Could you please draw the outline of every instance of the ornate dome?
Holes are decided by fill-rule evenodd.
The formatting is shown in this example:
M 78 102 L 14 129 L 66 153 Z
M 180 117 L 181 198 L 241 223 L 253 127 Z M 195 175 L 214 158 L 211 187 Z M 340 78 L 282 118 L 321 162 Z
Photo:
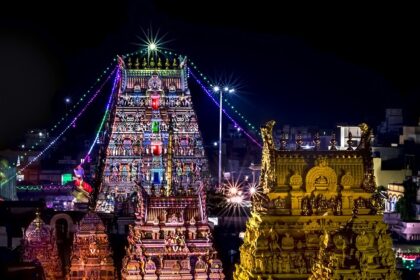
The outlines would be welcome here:
M 45 223 L 40 217 L 40 213 L 36 211 L 36 218 L 32 221 L 28 227 L 25 232 L 25 238 L 27 242 L 32 243 L 47 243 L 49 242 L 51 237 L 50 230 L 49 226 L 45 224 Z

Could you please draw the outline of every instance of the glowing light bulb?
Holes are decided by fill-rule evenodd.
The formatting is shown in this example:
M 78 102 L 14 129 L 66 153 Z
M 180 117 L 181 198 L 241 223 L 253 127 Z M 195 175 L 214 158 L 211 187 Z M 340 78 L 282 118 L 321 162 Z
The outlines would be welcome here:
M 149 49 L 152 50 L 152 51 L 157 49 L 157 45 L 155 43 L 151 43 L 149 46 Z

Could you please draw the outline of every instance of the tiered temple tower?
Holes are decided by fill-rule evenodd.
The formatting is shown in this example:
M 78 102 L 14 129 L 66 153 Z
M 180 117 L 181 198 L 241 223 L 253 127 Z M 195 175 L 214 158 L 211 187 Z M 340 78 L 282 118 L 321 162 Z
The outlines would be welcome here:
M 40 213 L 36 211 L 36 217 L 27 228 L 24 235 L 23 246 L 24 250 L 23 255 L 23 261 L 28 262 L 34 262 L 32 261 L 40 262 L 43 268 L 46 279 L 49 280 L 63 279 L 63 276 L 60 257 L 59 259 L 56 243 L 55 235 L 40 217 Z
M 360 126 L 363 134 L 360 144 L 353 148 L 350 136 L 348 151 L 337 151 L 333 136 L 329 150 L 321 152 L 319 138 L 315 137 L 313 150 L 303 150 L 298 136 L 295 151 L 287 150 L 286 139 L 281 139 L 279 151 L 274 148 L 272 132 L 275 121 L 271 121 L 261 128 L 263 139 L 263 151 L 261 181 L 262 193 L 254 195 L 252 215 L 248 222 L 243 244 L 240 249 L 240 264 L 235 267 L 234 280 L 261 279 L 398 279 L 392 247 L 392 240 L 387 231 L 387 226 L 382 219 L 383 201 L 376 191 L 373 175 L 370 141 L 372 132 L 365 123 Z
M 101 219 L 96 213 L 88 212 L 79 223 L 77 231 L 74 236 L 71 260 L 71 264 L 67 279 L 77 280 L 94 279 L 112 280 L 116 279 L 116 274 L 111 251 L 109 247 L 108 235 L 105 233 L 106 229 Z
M 103 179 L 96 206 L 98 212 L 118 213 L 127 208 L 134 214 L 135 203 L 124 203 L 128 201 L 135 202 L 140 188 L 144 189 L 149 195 L 170 195 L 186 193 L 190 191 L 196 192 L 204 183 L 202 174 L 206 173 L 208 168 L 201 137 L 198 127 L 196 115 L 192 107 L 190 92 L 187 85 L 187 75 L 186 58 L 163 59 L 153 55 L 142 59 L 129 57 L 125 63 L 121 61 L 121 74 L 118 88 L 115 112 L 110 139 L 108 144 Z
M 153 53 L 142 57 L 129 57 L 120 61 L 120 70 L 121 76 L 117 89 L 116 108 L 105 163 L 103 179 L 96 206 L 96 211 L 120 214 L 135 214 L 135 223 L 129 227 L 128 244 L 122 270 L 123 279 L 207 279 L 223 279 L 222 265 L 213 246 L 212 237 L 207 219 L 205 191 L 207 184 L 208 167 L 202 141 L 187 82 L 187 66 L 185 57 L 174 58 L 161 57 Z

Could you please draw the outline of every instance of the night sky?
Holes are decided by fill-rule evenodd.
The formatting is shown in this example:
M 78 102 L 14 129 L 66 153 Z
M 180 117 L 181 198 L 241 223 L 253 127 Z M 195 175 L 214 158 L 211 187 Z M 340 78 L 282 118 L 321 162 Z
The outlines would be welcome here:
M 407 124 L 416 123 L 419 116 L 420 67 L 419 18 L 414 7 L 378 6 L 310 6 L 303 3 L 295 7 L 267 4 L 260 0 L 240 7 L 221 1 L 195 1 L 193 6 L 185 1 L 118 1 L 107 3 L 103 1 L 59 1 L 51 6 L 37 1 L 30 4 L 18 3 L 0 10 L 0 149 L 19 145 L 25 131 L 31 128 L 50 128 L 65 110 L 64 97 L 69 97 L 74 101 L 79 99 L 116 54 L 122 54 L 138 50 L 143 31 L 151 28 L 164 36 L 168 43 L 164 46 L 173 51 L 187 55 L 211 79 L 232 82 L 238 90 L 230 99 L 256 126 L 274 118 L 279 124 L 312 125 L 331 128 L 338 123 L 356 124 L 365 121 L 376 126 L 384 117 L 384 108 L 403 107 Z M 200 96 L 196 105 L 201 127 L 210 129 L 206 141 L 212 141 L 213 133 L 217 131 L 217 110 L 199 90 L 192 93 Z M 104 99 L 99 99 L 100 104 L 82 119 L 84 133 L 92 139 L 104 107 Z

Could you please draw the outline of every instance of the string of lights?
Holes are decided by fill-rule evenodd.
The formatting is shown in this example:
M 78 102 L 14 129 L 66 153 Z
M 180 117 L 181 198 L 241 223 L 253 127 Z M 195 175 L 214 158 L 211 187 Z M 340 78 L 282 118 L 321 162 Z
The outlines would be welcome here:
M 111 90 L 105 110 L 105 112 L 103 116 L 95 137 L 84 159 L 86 161 L 87 159 L 90 155 L 93 149 L 96 144 L 103 127 L 106 119 L 110 111 L 110 105 L 112 101 L 112 98 L 116 88 L 117 83 L 120 78 L 120 72 L 119 67 L 118 69 L 115 76 L 112 89 Z
M 253 131 L 256 135 L 261 135 L 257 127 L 253 124 L 232 104 L 226 99 L 224 99 L 224 100 L 232 111 L 247 125 L 249 129 Z M 191 66 L 206 83 L 207 83 L 212 89 L 213 85 L 209 80 L 206 75 L 205 75 L 199 70 L 194 62 L 190 60 L 189 64 L 191 65 Z M 147 51 L 139 50 L 141 51 L 137 51 L 130 53 L 125 54 L 124 57 L 127 57 L 140 54 L 147 53 Z M 170 55 L 179 56 L 179 54 L 164 50 L 164 51 L 161 52 L 166 55 Z M 228 114 L 223 110 L 226 116 Z
M 24 170 L 37 160 L 48 150 L 53 146 L 56 142 L 76 121 L 97 96 L 103 87 L 116 70 L 116 67 L 107 77 L 100 87 L 93 95 L 83 108 L 64 129 L 61 133 L 57 136 L 40 152 L 23 167 L 18 171 L 21 172 Z M 94 83 L 66 113 L 49 131 L 52 132 L 56 130 L 59 126 L 69 115 L 86 97 L 110 70 L 112 66 L 118 58 L 114 58 L 109 67 L 106 68 L 98 77 Z M 97 140 L 105 122 L 106 118 L 109 113 L 109 109 L 112 98 L 112 94 L 115 89 L 116 82 L 121 74 L 117 73 L 114 83 L 106 108 L 105 112 L 98 129 L 95 137 L 85 157 L 85 161 L 88 158 L 97 142 Z M 235 126 L 242 131 L 250 139 L 261 148 L 261 144 L 243 128 L 223 109 L 222 111 Z M 220 106 L 206 87 L 204 86 L 202 81 L 188 68 L 188 75 L 192 75 L 196 82 L 201 86 L 204 91 L 217 106 Z M 223 99 L 228 105 L 243 121 L 251 129 L 255 131 L 255 126 L 250 123 L 235 107 L 227 99 Z M 194 62 L 190 62 L 191 65 L 208 85 L 212 86 L 207 77 L 201 72 L 197 68 Z M 141 50 L 123 55 L 126 57 L 145 53 L 145 51 Z M 30 151 L 40 144 L 42 140 L 38 140 L 28 151 Z M 179 56 L 178 54 L 170 51 L 163 51 L 164 54 Z M 9 181 L 18 175 L 18 172 L 15 175 L 2 182 L 1 186 Z M 29 155 L 25 151 L 24 156 Z
M 226 99 L 224 99 L 224 100 L 232 111 L 236 114 L 237 114 L 240 119 L 248 126 L 250 130 L 253 130 L 255 134 L 261 135 L 256 126 L 251 123 L 241 112 L 239 112 L 237 108 Z M 199 70 L 194 62 L 191 61 L 190 64 L 191 66 L 198 74 L 208 85 L 211 89 L 214 86 L 204 74 L 200 71 Z
M 112 71 L 112 67 L 115 63 L 116 59 L 114 58 L 112 62 L 110 63 L 108 67 L 107 67 L 99 74 L 95 80 L 95 81 L 85 93 L 80 96 L 79 100 L 75 102 L 73 106 L 69 107 L 69 108 L 61 118 L 59 118 L 57 122 L 49 129 L 49 133 L 53 132 L 59 127 L 61 123 L 65 122 L 66 118 L 84 101 L 88 94 L 93 94 L 96 92 L 93 90 L 102 80 L 104 76 L 105 78 L 111 69 Z M 30 152 L 37 147 L 42 143 L 41 138 L 34 143 L 34 145 L 28 148 L 27 151 Z M 27 156 L 27 152 L 23 155 Z
M 115 67 L 113 71 L 112 71 L 90 99 L 68 125 L 41 151 L 34 157 L 16 173 L 12 176 L 11 176 L 2 182 L 0 186 L 4 185 L 14 178 L 21 172 L 23 171 L 45 154 L 67 131 L 67 130 L 71 128 L 80 117 L 86 110 L 89 106 L 96 98 L 102 91 L 103 86 L 106 84 L 117 69 L 117 67 Z
M 17 188 L 16 189 L 20 191 L 41 191 L 60 190 L 70 190 L 74 187 L 71 185 L 25 185 L 19 185 L 15 187 Z
M 238 124 L 223 108 L 222 110 L 223 112 L 234 125 L 236 127 L 242 131 L 246 136 L 258 146 L 261 148 L 262 148 L 261 144 L 251 135 Z M 210 98 L 216 105 L 218 108 L 220 105 L 215 99 L 211 93 L 206 86 L 203 85 L 203 84 L 192 71 L 191 72 L 189 67 L 189 72 L 190 74 L 194 79 L 197 83 Z

